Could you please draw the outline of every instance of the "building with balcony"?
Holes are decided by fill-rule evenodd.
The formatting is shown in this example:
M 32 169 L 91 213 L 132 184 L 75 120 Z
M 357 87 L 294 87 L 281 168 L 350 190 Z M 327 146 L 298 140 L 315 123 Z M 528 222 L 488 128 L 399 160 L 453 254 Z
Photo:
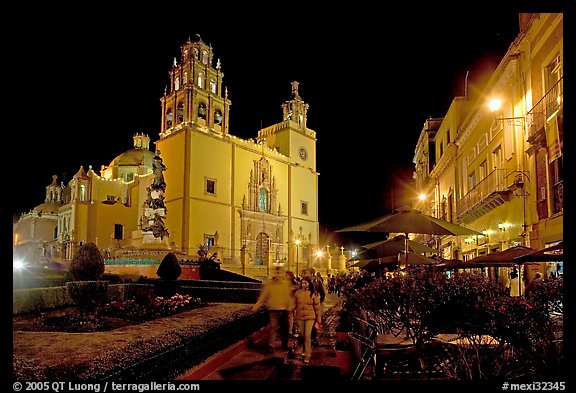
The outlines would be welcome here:
M 449 236 L 427 239 L 438 247 L 443 257 L 468 260 L 477 256 L 506 249 L 516 245 L 523 245 L 538 249 L 563 241 L 563 88 L 563 14 L 520 14 L 518 35 L 485 85 L 474 86 L 472 94 L 455 98 L 432 136 L 426 123 L 416 147 L 414 159 L 416 187 L 426 198 L 416 203 L 415 207 L 430 215 L 474 229 L 485 235 L 465 238 Z

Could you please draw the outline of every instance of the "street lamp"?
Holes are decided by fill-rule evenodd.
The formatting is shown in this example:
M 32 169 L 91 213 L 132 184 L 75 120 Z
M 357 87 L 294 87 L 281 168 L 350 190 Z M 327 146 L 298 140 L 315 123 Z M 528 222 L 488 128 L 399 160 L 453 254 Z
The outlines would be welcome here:
M 511 123 L 512 124 L 519 126 L 524 126 L 525 122 L 525 117 L 523 116 L 519 116 L 521 117 L 500 117 L 495 119 L 498 121 L 507 121 Z M 489 100 L 488 106 L 491 112 L 497 112 L 501 110 L 502 102 L 502 100 L 498 98 L 493 98 Z M 521 123 L 516 123 L 516 121 L 518 121 Z
M 296 275 L 300 274 L 299 273 L 299 256 L 298 258 L 299 247 L 301 243 L 301 241 L 300 239 L 296 239 L 294 243 L 295 243 L 296 249 Z

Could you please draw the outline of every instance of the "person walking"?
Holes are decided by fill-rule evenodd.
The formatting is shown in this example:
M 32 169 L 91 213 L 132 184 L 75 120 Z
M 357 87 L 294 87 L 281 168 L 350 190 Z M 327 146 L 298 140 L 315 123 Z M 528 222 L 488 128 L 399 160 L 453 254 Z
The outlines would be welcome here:
M 277 333 L 279 330 L 281 341 L 281 348 L 287 351 L 289 336 L 289 313 L 293 311 L 295 306 L 292 289 L 280 267 L 275 267 L 272 279 L 265 284 L 257 301 L 252 307 L 252 311 L 256 312 L 265 304 L 268 311 L 269 320 L 268 329 L 268 344 L 267 353 L 275 353 Z
M 294 318 L 297 324 L 300 333 L 299 342 L 304 345 L 304 350 L 302 354 L 304 362 L 309 364 L 312 352 L 311 334 L 314 323 L 321 323 L 321 319 L 320 298 L 318 294 L 315 290 L 312 281 L 309 277 L 303 277 L 300 283 L 300 287 L 296 292 L 294 297 L 295 305 L 295 314 Z
M 291 289 L 292 298 L 296 292 L 299 287 L 295 275 L 292 271 L 286 271 L 285 277 Z M 297 326 L 295 326 L 294 315 L 294 311 L 288 311 L 288 332 L 290 336 L 297 336 Z
M 320 272 L 315 273 L 315 269 L 311 268 L 309 269 L 303 269 L 302 272 L 303 277 L 307 277 L 311 279 L 315 291 L 318 295 L 320 300 L 320 321 L 323 314 L 323 304 L 326 295 L 325 288 L 323 283 L 323 279 Z M 317 335 L 318 337 L 318 329 L 315 323 L 311 333 L 312 346 L 319 346 Z M 322 322 L 319 322 L 320 327 Z

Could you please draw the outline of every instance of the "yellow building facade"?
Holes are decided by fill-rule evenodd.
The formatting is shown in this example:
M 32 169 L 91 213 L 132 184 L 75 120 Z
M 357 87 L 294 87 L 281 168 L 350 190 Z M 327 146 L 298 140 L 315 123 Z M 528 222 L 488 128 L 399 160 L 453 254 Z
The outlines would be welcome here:
M 169 87 L 161 98 L 161 127 L 155 153 L 149 150 L 150 137 L 137 134 L 134 138 L 134 148 L 118 156 L 98 174 L 90 167 L 86 173 L 82 167 L 67 186 L 61 185 L 65 195 L 58 208 L 57 233 L 51 241 L 58 244 L 58 258 L 69 259 L 80 242 L 94 242 L 110 257 L 120 258 L 165 255 L 167 249 L 177 253 L 183 259 L 194 259 L 201 244 L 220 260 L 223 268 L 255 277 L 267 277 L 270 267 L 278 265 L 294 271 L 313 266 L 321 271 L 327 267 L 314 265 L 319 233 L 318 212 L 318 174 L 316 170 L 316 133 L 307 127 L 308 105 L 300 98 L 297 81 L 292 83 L 289 99 L 283 103 L 280 122 L 260 130 L 249 141 L 229 134 L 230 100 L 222 82 L 224 76 L 219 59 L 214 61 L 212 47 L 199 39 L 195 41 L 188 40 L 181 46 L 180 63 L 175 59 L 170 71 Z M 160 157 L 165 167 L 164 176 L 166 187 L 163 198 L 166 213 L 162 218 L 169 237 L 152 240 L 143 227 L 144 213 L 152 182 L 155 156 Z
M 563 240 L 563 174 L 562 168 L 563 138 L 563 14 L 519 14 L 520 33 L 485 85 L 474 87 L 474 92 L 468 96 L 455 98 L 440 123 L 435 118 L 434 127 L 426 122 L 415 150 L 414 160 L 416 189 L 426 196 L 426 200 L 416 202 L 415 207 L 427 213 L 481 232 L 485 236 L 469 237 L 445 236 L 435 240 L 443 258 L 468 260 L 477 256 L 502 250 L 518 245 L 540 249 Z M 543 267 L 532 268 L 527 278 Z

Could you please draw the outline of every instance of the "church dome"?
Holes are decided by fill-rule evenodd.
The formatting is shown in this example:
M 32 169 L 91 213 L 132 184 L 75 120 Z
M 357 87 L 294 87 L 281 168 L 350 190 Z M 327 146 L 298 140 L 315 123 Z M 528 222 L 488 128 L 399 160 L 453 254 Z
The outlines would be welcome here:
M 154 158 L 154 153 L 149 150 L 145 149 L 137 148 L 133 148 L 119 155 L 110 163 L 110 167 L 127 166 L 144 166 L 152 169 L 152 165 Z
M 60 204 L 47 202 L 39 205 L 35 207 L 32 211 L 35 213 L 56 214 L 58 213 L 58 209 L 63 205 Z

